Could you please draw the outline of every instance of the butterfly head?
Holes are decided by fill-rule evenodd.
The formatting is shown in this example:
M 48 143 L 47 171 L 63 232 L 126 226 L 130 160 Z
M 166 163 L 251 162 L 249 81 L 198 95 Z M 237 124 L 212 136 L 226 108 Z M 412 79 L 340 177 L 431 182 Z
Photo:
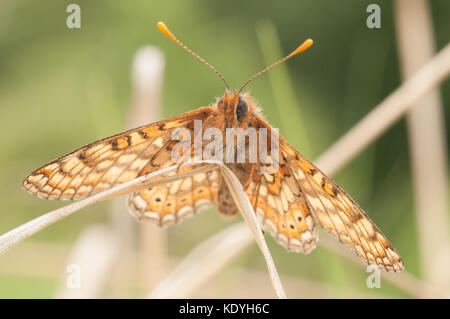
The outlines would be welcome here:
M 228 127 L 241 127 L 245 126 L 251 119 L 255 109 L 253 102 L 250 96 L 246 94 L 242 94 L 235 91 L 231 91 L 227 90 L 224 95 L 217 102 L 217 107 L 220 113 L 224 113 L 225 121 Z

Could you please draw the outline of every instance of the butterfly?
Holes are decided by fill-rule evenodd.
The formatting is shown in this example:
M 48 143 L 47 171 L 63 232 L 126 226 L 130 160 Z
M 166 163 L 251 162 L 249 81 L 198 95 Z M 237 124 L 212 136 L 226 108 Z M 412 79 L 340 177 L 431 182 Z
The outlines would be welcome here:
M 312 40 L 308 39 L 289 55 L 249 79 L 239 90 L 233 91 L 219 72 L 177 39 L 163 23 L 159 22 L 157 26 L 167 36 L 218 74 L 227 87 L 226 93 L 211 105 L 165 120 L 133 129 L 86 145 L 45 165 L 31 173 L 23 182 L 23 188 L 30 193 L 45 199 L 74 200 L 82 199 L 136 178 L 184 162 L 173 158 L 174 150 L 180 143 L 187 147 L 187 152 L 177 152 L 181 155 L 191 155 L 196 152 L 193 140 L 199 142 L 201 147 L 208 147 L 203 139 L 198 140 L 195 125 L 201 123 L 201 134 L 212 128 L 224 133 L 227 129 L 267 129 L 270 137 L 274 136 L 274 130 L 263 117 L 260 109 L 249 95 L 241 92 L 246 85 L 261 74 L 312 46 Z M 301 154 L 282 137 L 277 135 L 276 159 L 269 163 L 261 158 L 254 162 L 249 161 L 249 152 L 245 153 L 244 161 L 224 162 L 239 179 L 255 211 L 261 226 L 289 251 L 308 253 L 315 248 L 318 238 L 317 224 L 338 240 L 353 249 L 363 262 L 376 265 L 386 271 L 402 271 L 404 266 L 401 257 L 388 240 L 353 199 L 312 163 Z M 232 198 L 231 194 L 219 171 L 213 170 L 178 179 L 169 183 L 133 192 L 127 197 L 131 213 L 139 220 L 162 226 L 177 224 L 207 208 L 216 206 L 220 214 L 231 217 L 238 215 L 238 209 Z M 250 135 L 240 143 L 233 144 L 232 150 L 243 149 L 248 150 Z M 172 137 L 182 130 L 188 133 L 188 138 L 176 140 Z M 222 142 L 216 152 L 225 153 L 229 142 Z M 203 164 L 179 169 L 188 172 Z M 274 144 L 266 141 L 266 146 L 273 149 Z M 266 169 L 275 163 L 276 169 Z

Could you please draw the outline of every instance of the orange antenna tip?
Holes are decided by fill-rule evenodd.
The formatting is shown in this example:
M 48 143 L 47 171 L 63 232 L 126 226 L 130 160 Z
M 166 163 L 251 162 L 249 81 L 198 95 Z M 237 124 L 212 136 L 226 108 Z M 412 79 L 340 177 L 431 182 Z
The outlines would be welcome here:
M 157 24 L 157 26 L 162 33 L 171 39 L 175 41 L 176 41 L 176 39 L 175 37 L 170 31 L 164 23 L 165 22 L 159 21 Z
M 192 55 L 197 59 L 204 64 L 209 68 L 215 72 L 224 83 L 226 85 L 227 89 L 231 89 L 230 88 L 228 84 L 221 74 L 212 66 L 202 58 L 177 39 L 162 21 L 159 21 L 157 24 L 158 29 L 165 35 L 176 43 L 180 46 L 186 51 Z
M 289 55 L 293 56 L 296 55 L 308 49 L 313 44 L 313 40 L 311 39 L 307 39 L 294 51 Z
M 262 74 L 282 63 L 287 60 L 296 55 L 304 51 L 310 47 L 313 43 L 313 39 L 307 39 L 296 49 L 288 55 L 282 59 L 276 62 L 270 66 L 261 71 L 252 77 L 243 84 L 239 90 L 239 92 L 241 92 L 243 88 L 247 86 L 249 83 Z

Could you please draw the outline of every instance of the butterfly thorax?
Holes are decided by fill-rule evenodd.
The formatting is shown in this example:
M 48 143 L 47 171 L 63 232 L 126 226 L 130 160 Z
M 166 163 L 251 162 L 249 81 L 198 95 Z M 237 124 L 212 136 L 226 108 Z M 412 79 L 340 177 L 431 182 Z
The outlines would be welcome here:
M 239 142 L 237 134 L 247 133 L 244 131 L 254 126 L 253 121 L 255 116 L 253 103 L 251 99 L 248 95 L 242 95 L 236 92 L 227 91 L 216 103 L 217 113 L 215 126 L 223 131 L 224 142 L 223 157 L 225 165 L 233 171 L 240 181 L 244 188 L 247 186 L 249 181 L 257 163 L 250 163 L 249 158 L 249 135 Z M 237 214 L 238 210 L 225 183 L 222 183 L 221 187 L 218 193 L 218 206 L 219 210 L 223 215 L 232 216 Z M 229 143 L 225 138 L 230 135 L 235 134 L 233 143 Z M 245 154 L 244 161 L 238 159 L 239 150 Z M 227 152 L 231 151 L 233 154 L 231 162 Z M 226 147 L 227 143 L 234 148 Z

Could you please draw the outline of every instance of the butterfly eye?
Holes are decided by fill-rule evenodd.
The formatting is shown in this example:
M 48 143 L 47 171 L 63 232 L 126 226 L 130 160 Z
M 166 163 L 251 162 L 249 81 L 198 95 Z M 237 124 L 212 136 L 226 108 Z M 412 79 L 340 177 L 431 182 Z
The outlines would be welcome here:
M 246 102 L 241 100 L 239 100 L 239 101 L 236 108 L 236 114 L 238 121 L 242 121 L 242 119 L 243 119 L 247 116 L 248 112 L 248 106 Z

